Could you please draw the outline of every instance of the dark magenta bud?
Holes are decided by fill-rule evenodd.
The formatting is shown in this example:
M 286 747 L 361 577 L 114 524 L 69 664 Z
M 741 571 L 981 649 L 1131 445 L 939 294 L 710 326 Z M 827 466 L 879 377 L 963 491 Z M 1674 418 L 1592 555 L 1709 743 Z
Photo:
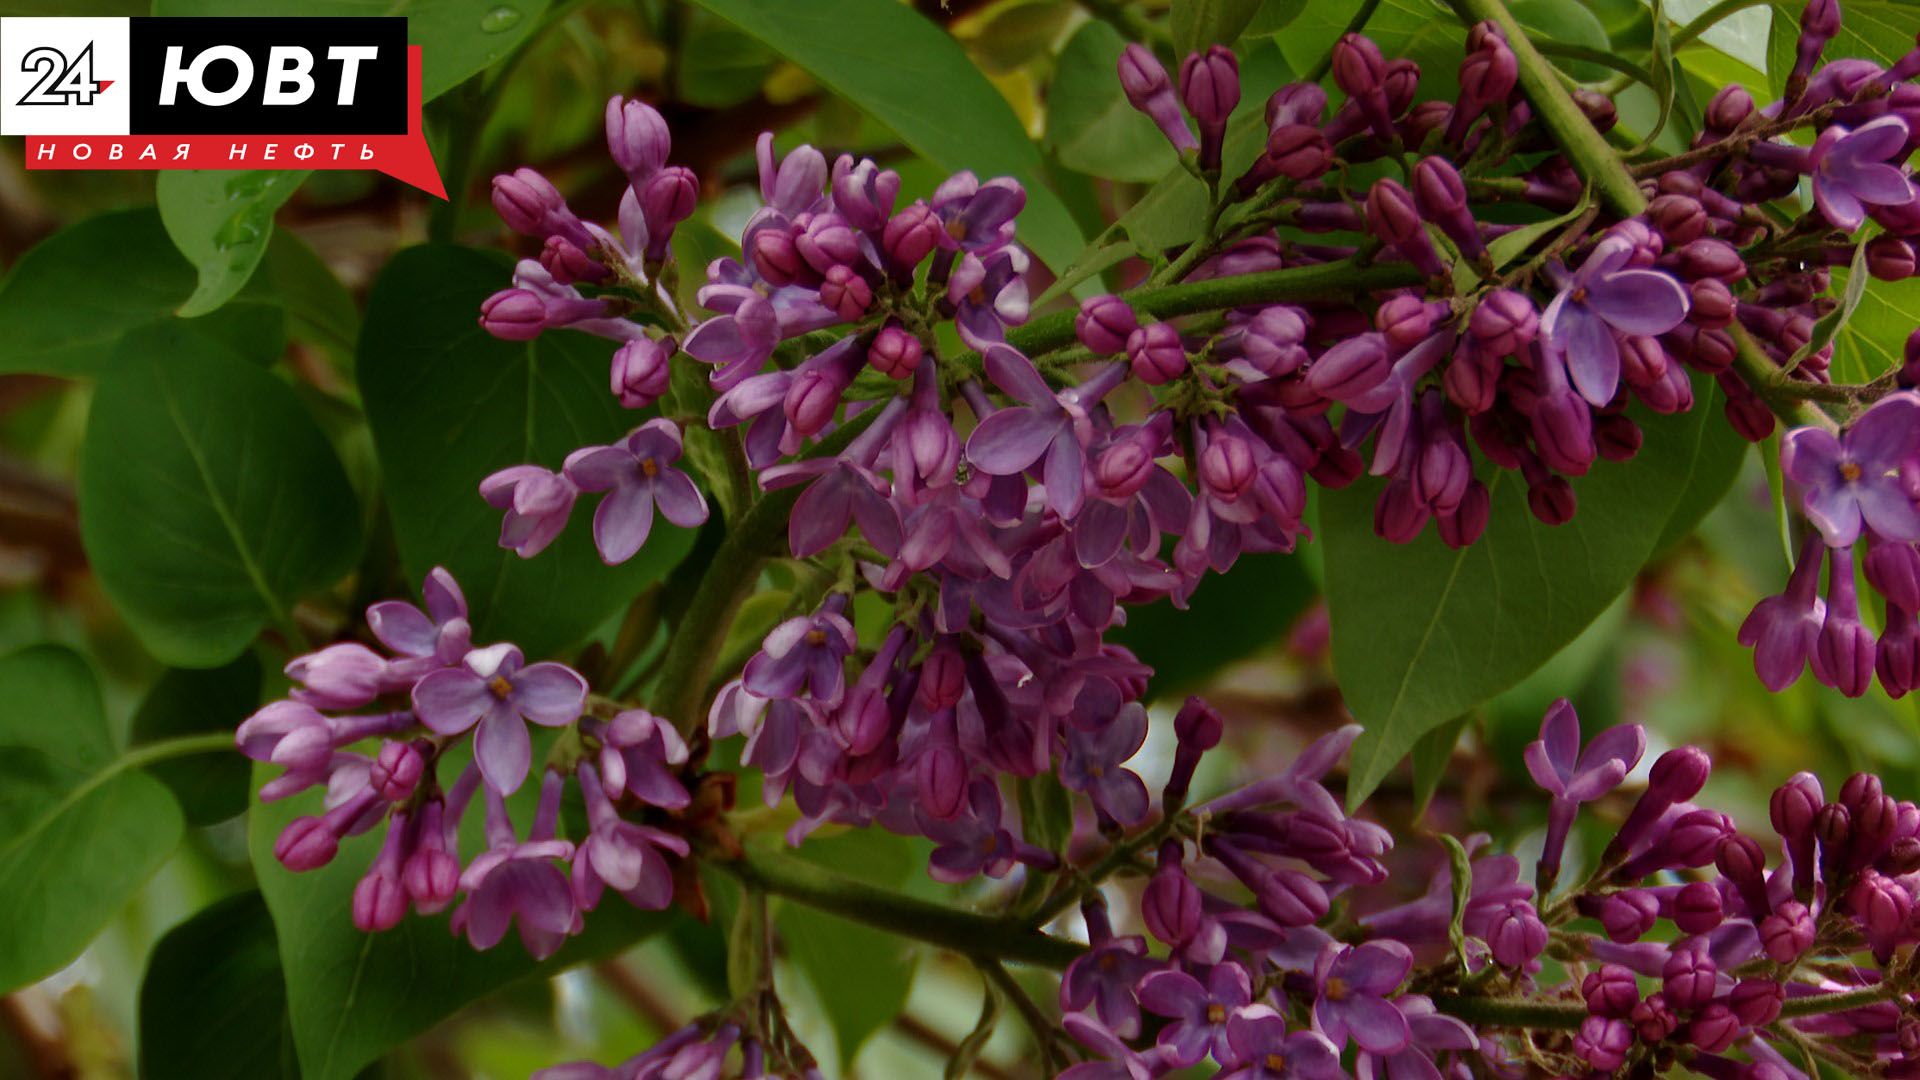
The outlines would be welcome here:
M 1461 550 L 1471 546 L 1483 535 L 1490 518 L 1490 492 L 1478 479 L 1472 479 L 1452 514 L 1440 514 L 1436 520 L 1436 527 L 1443 541 L 1452 549 Z
M 1082 345 L 1098 355 L 1112 355 L 1125 349 L 1129 336 L 1139 328 L 1137 317 L 1131 307 L 1120 297 L 1112 295 L 1100 295 L 1088 299 L 1081 304 L 1074 321 L 1076 336 Z
M 1598 1073 L 1609 1074 L 1620 1068 L 1634 1045 L 1635 1029 L 1620 1019 L 1595 1015 L 1588 1017 L 1582 1024 L 1573 1041 L 1573 1052 Z
M 1548 940 L 1548 931 L 1532 904 L 1524 900 L 1512 900 L 1495 914 L 1485 937 L 1495 962 L 1505 967 L 1516 969 L 1524 968 L 1544 951 Z
M 1847 895 L 1847 903 L 1855 919 L 1874 937 L 1888 938 L 1899 934 L 1905 926 L 1912 909 L 1912 899 L 1905 887 L 1895 880 L 1869 869 L 1862 874 Z
M 1385 60 L 1378 46 L 1362 34 L 1350 33 L 1344 35 L 1336 42 L 1332 54 L 1331 70 L 1337 86 L 1350 97 L 1356 98 L 1378 91 L 1381 87 L 1385 66 Z
M 1187 369 L 1187 355 L 1178 332 L 1170 323 L 1159 322 L 1137 328 L 1127 337 L 1126 350 L 1132 373 L 1148 385 L 1162 385 L 1184 374 Z
M 1705 1052 L 1717 1053 L 1730 1047 L 1741 1030 L 1742 1025 L 1739 1019 L 1727 1005 L 1716 1001 L 1705 1006 L 1693 1017 L 1688 1026 L 1687 1041 Z
M 1164 68 L 1148 49 L 1133 42 L 1124 49 L 1118 63 L 1118 70 L 1123 92 L 1132 106 L 1150 118 L 1178 151 L 1193 149 L 1199 146 L 1180 113 L 1171 82 Z
M 648 227 L 649 243 L 649 257 L 661 257 L 677 225 L 691 216 L 698 203 L 698 183 L 691 170 L 683 166 L 668 166 L 653 175 L 639 192 L 641 206 Z
M 1543 478 L 1539 483 L 1529 485 L 1527 496 L 1529 508 L 1536 518 L 1546 524 L 1556 526 L 1571 520 L 1577 510 L 1577 499 L 1571 485 L 1564 477 L 1554 475 Z
M 1642 1040 L 1649 1043 L 1657 1043 L 1667 1038 L 1678 1028 L 1679 1022 L 1664 993 L 1656 992 L 1649 995 L 1633 1008 L 1629 1015 L 1629 1022 Z
M 824 274 L 824 279 L 819 291 L 821 302 L 843 320 L 856 321 L 872 303 L 873 296 L 871 286 L 847 265 L 833 265 Z
M 1722 133 L 1730 133 L 1742 125 L 1755 112 L 1755 103 L 1749 91 L 1740 83 L 1731 83 L 1716 93 L 1705 110 L 1705 124 L 1711 130 Z
M 1504 40 L 1486 35 L 1479 46 L 1472 49 L 1464 58 L 1459 73 L 1462 103 L 1470 107 L 1475 114 L 1507 100 L 1517 84 L 1518 69 L 1515 55 Z
M 1538 312 L 1532 300 L 1524 294 L 1511 289 L 1502 288 L 1486 293 L 1469 318 L 1468 332 L 1486 352 L 1497 357 L 1517 354 L 1534 340 L 1538 327 Z
M 1687 1010 L 1701 1007 L 1713 999 L 1718 970 L 1702 942 L 1696 948 L 1685 944 L 1675 947 L 1662 968 L 1662 994 L 1674 1009 Z
M 1720 891 L 1710 882 L 1693 882 L 1683 886 L 1673 899 L 1672 917 L 1675 924 L 1684 934 L 1693 935 L 1708 933 L 1720 925 L 1724 918 Z
M 851 226 L 837 214 L 828 213 L 809 216 L 803 215 L 804 225 L 795 237 L 795 244 L 801 255 L 816 272 L 822 275 L 835 268 L 851 269 L 861 257 L 859 240 Z
M 1724 839 L 1716 853 L 1715 864 L 1721 874 L 1735 885 L 1747 907 L 1749 916 L 1757 918 L 1769 912 L 1771 907 L 1766 895 L 1765 871 L 1766 863 L 1764 851 L 1756 840 L 1743 835 L 1735 834 Z
M 1224 46 L 1215 44 L 1203 51 L 1192 53 L 1183 61 L 1180 71 L 1181 100 L 1201 131 L 1200 163 L 1203 169 L 1218 169 L 1221 144 L 1228 119 L 1239 103 L 1241 91 L 1237 59 L 1232 51 Z
M 1312 390 L 1323 398 L 1338 401 L 1350 400 L 1377 386 L 1386 379 L 1392 367 L 1384 335 L 1376 333 L 1365 333 L 1344 339 L 1328 349 L 1307 369 L 1305 381 Z
M 753 234 L 747 253 L 756 271 L 770 284 L 779 287 L 818 279 L 801 255 L 793 234 L 782 228 L 771 227 L 761 229 Z
M 481 303 L 479 323 L 491 335 L 502 340 L 523 341 L 537 337 L 545 327 L 547 314 L 545 306 L 539 296 L 527 289 L 511 288 L 494 293 Z
M 1675 254 L 1676 269 L 1683 278 L 1692 279 L 1711 277 L 1730 283 L 1746 277 L 1746 266 L 1737 249 L 1723 240 L 1702 237 L 1684 245 Z
M 1200 457 L 1196 471 L 1199 485 L 1209 493 L 1222 500 L 1230 502 L 1240 497 L 1251 487 L 1257 471 L 1257 461 L 1247 440 L 1233 435 L 1217 435 L 1210 440 Z
M 1150 932 L 1159 940 L 1175 948 L 1183 946 L 1199 933 L 1203 920 L 1202 894 L 1181 867 L 1178 856 L 1180 846 L 1177 841 L 1170 841 L 1164 846 L 1160 867 L 1153 875 L 1142 896 L 1140 913 Z M 1165 848 L 1172 848 L 1175 856 L 1169 860 L 1165 854 Z
M 1385 335 L 1391 345 L 1401 350 L 1408 349 L 1427 338 L 1438 320 L 1447 314 L 1448 308 L 1444 302 L 1428 302 L 1415 295 L 1403 293 L 1390 298 L 1379 307 L 1375 316 L 1376 329 Z
M 1659 904 L 1653 894 L 1641 889 L 1628 889 L 1611 894 L 1599 900 L 1594 915 L 1601 923 L 1609 939 L 1616 943 L 1625 944 L 1637 941 L 1651 929 L 1658 918 Z
M 1630 460 L 1637 455 L 1644 441 L 1643 431 L 1632 418 L 1622 413 L 1598 416 L 1594 419 L 1593 428 L 1594 445 L 1600 457 L 1609 461 L 1621 462 Z
M 1615 126 L 1618 118 L 1615 105 L 1611 97 L 1583 87 L 1572 89 L 1571 96 L 1576 104 L 1596 131 L 1604 134 Z
M 623 343 L 615 352 L 610 365 L 610 387 L 623 407 L 631 409 L 647 408 L 663 396 L 669 388 L 671 375 L 670 360 L 676 347 L 672 338 L 655 339 L 641 338 Z
M 1269 164 L 1273 173 L 1298 181 L 1315 179 L 1324 174 L 1332 164 L 1333 154 L 1331 145 L 1319 128 L 1306 124 L 1285 124 L 1274 128 L 1269 135 L 1263 160 Z
M 914 269 L 937 245 L 942 228 L 935 214 L 925 202 L 917 200 L 889 219 L 883 230 L 882 246 L 896 280 L 910 280 Z
M 1585 976 L 1581 990 L 1589 1012 L 1597 1016 L 1624 1018 L 1641 999 L 1635 974 L 1629 969 L 1615 964 L 1606 964 Z
M 1440 228 L 1469 258 L 1475 258 L 1485 253 L 1485 247 L 1467 203 L 1467 195 L 1464 182 L 1452 164 L 1444 159 L 1430 156 L 1416 164 L 1413 176 L 1415 200 L 1421 214 Z
M 905 379 L 913 373 L 923 354 L 923 346 L 919 339 L 897 322 L 889 321 L 876 335 L 867 355 L 868 363 L 882 373 L 894 379 Z
M 1711 759 L 1696 747 L 1679 747 L 1666 752 L 1652 766 L 1647 787 L 1608 848 L 1608 858 L 1624 854 L 1640 842 L 1672 805 L 1692 798 L 1701 790 L 1711 770 Z
M 1324 122 L 1328 101 L 1325 91 L 1316 83 L 1291 83 L 1282 86 L 1271 95 L 1265 106 L 1265 121 L 1269 131 L 1288 125 L 1302 125 L 1316 128 Z
M 1727 997 L 1727 1005 L 1742 1024 L 1754 1027 L 1764 1027 L 1778 1018 L 1785 998 L 1785 989 L 1778 981 L 1762 978 L 1752 978 L 1739 981 Z
M 1788 964 L 1801 956 L 1813 943 L 1816 933 L 1816 926 L 1808 907 L 1797 901 L 1788 901 L 1779 905 L 1772 914 L 1765 917 L 1758 923 L 1758 932 L 1764 951 L 1775 963 Z
M 383 743 L 369 771 L 369 783 L 383 800 L 398 803 L 410 795 L 424 772 L 424 760 L 419 750 L 410 743 L 389 740 Z
M 1865 577 L 1871 587 L 1891 602 L 1908 611 L 1920 610 L 1920 552 L 1913 544 L 1882 540 L 1873 544 L 1864 562 Z
M 558 235 L 547 237 L 538 260 L 543 268 L 562 286 L 582 281 L 598 283 L 612 276 L 610 271 L 574 243 Z
M 1662 194 L 1653 199 L 1646 210 L 1648 221 L 1660 234 L 1667 246 L 1674 247 L 1684 245 L 1705 235 L 1710 223 L 1707 213 L 1698 200 L 1686 195 L 1674 194 Z
M 1916 267 L 1916 256 L 1912 245 L 1906 240 L 1893 236 L 1882 235 L 1868 242 L 1866 250 L 1867 269 L 1875 279 L 1892 282 L 1904 280 L 1914 275 Z
M 1491 408 L 1496 400 L 1502 364 L 1499 355 L 1482 348 L 1472 341 L 1465 341 L 1458 347 L 1453 360 L 1444 371 L 1442 381 L 1444 391 L 1451 402 L 1470 415 L 1482 413 Z
M 1375 182 L 1369 191 L 1366 202 L 1366 223 L 1369 231 L 1384 244 L 1392 248 L 1424 274 L 1439 275 L 1445 271 L 1426 233 L 1418 209 L 1410 192 L 1392 178 L 1381 178 Z
M 291 871 L 300 872 L 316 869 L 329 863 L 337 853 L 339 837 L 321 817 L 303 816 L 293 820 L 278 834 L 274 846 L 274 856 Z
M 1716 278 L 1702 278 L 1689 285 L 1690 305 L 1687 318 L 1698 328 L 1711 330 L 1723 329 L 1733 321 L 1737 308 L 1737 301 L 1726 283 Z
M 1224 725 L 1220 714 L 1199 697 L 1189 697 L 1175 718 L 1176 758 L 1162 799 L 1166 805 L 1179 805 L 1187 794 L 1193 774 L 1203 753 L 1217 745 L 1223 735 Z

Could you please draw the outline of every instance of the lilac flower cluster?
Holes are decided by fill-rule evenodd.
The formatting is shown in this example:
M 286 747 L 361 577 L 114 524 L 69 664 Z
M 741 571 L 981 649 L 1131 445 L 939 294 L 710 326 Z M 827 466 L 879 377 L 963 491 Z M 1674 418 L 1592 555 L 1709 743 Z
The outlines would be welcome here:
M 589 704 L 586 679 L 558 662 L 528 663 L 512 644 L 474 647 L 464 598 L 450 573 L 435 567 L 424 584 L 425 611 L 401 600 L 377 603 L 367 610 L 367 625 L 387 655 L 357 642 L 335 644 L 292 661 L 285 671 L 296 685 L 287 698 L 266 705 L 240 725 L 235 740 L 246 757 L 287 770 L 261 787 L 267 803 L 323 786 L 323 814 L 292 819 L 277 838 L 273 853 L 291 871 L 311 871 L 332 862 L 341 840 L 386 824 L 385 842 L 353 894 L 353 921 L 368 932 L 395 927 L 409 908 L 430 915 L 455 904 L 451 925 L 478 949 L 492 948 L 515 923 L 528 952 L 545 958 L 576 933 L 609 886 L 640 909 L 664 909 L 675 896 L 672 860 L 689 854 L 682 836 L 621 817 L 621 809 L 667 813 L 687 807 L 692 798 L 675 771 L 689 756 L 678 730 L 641 709 L 616 711 Z M 548 755 L 536 810 L 522 841 L 504 801 L 529 777 L 533 744 L 528 724 L 567 732 Z M 570 779 L 581 789 L 590 830 L 576 843 L 557 837 L 560 800 Z M 481 797 L 486 849 L 464 860 L 456 838 L 477 792 Z M 443 788 L 442 765 L 465 743 L 472 755 Z M 354 747 L 379 739 L 371 753 Z

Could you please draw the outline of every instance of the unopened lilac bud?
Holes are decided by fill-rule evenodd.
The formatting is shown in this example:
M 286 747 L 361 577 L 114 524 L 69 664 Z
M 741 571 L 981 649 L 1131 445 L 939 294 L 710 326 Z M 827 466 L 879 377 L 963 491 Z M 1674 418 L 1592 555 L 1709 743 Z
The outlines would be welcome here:
M 832 173 L 831 186 L 835 210 L 862 232 L 876 235 L 882 232 L 900 190 L 901 182 L 899 174 L 892 170 L 883 170 L 870 160 L 852 161 L 850 157 L 843 155 L 836 163 Z
M 1257 470 L 1257 464 L 1252 448 L 1245 439 L 1232 435 L 1215 435 L 1201 454 L 1197 469 L 1200 486 L 1215 497 L 1229 501 L 1237 499 L 1251 487 Z
M 1397 58 L 1387 62 L 1382 74 L 1381 84 L 1390 115 L 1398 116 L 1409 108 L 1418 89 L 1421 68 L 1415 61 L 1405 58 Z
M 896 379 L 905 379 L 913 373 L 925 351 L 921 341 L 899 323 L 889 321 L 876 335 L 867 355 L 868 363 L 882 373 Z
M 1879 541 L 1872 546 L 1864 562 L 1865 577 L 1871 587 L 1891 602 L 1909 611 L 1920 610 L 1920 551 L 1913 544 L 1894 541 Z
M 1370 188 L 1366 202 L 1366 224 L 1369 231 L 1384 244 L 1391 247 L 1423 274 L 1439 275 L 1444 269 L 1433 248 L 1411 193 L 1392 178 L 1380 178 Z
M 1375 315 L 1375 326 L 1387 339 L 1390 345 L 1400 350 L 1408 349 L 1426 339 L 1439 319 L 1447 314 L 1447 306 L 1444 302 L 1430 303 L 1417 296 L 1405 293 L 1392 297 L 1381 305 Z
M 1744 260 L 1736 248 L 1724 241 L 1711 238 L 1700 238 L 1684 245 L 1675 253 L 1676 270 L 1685 279 L 1712 277 L 1730 283 L 1740 280 L 1746 276 L 1747 270 Z
M 1847 895 L 1847 905 L 1854 917 L 1869 934 L 1881 938 L 1888 938 L 1900 933 L 1905 926 L 1912 909 L 1912 898 L 1905 887 L 1895 880 L 1870 869 L 1864 872 Z
M 320 817 L 304 816 L 294 819 L 285 826 L 276 839 L 274 846 L 274 857 L 290 870 L 300 872 L 316 869 L 329 863 L 337 853 L 339 837 Z
M 1307 369 L 1306 382 L 1321 397 L 1337 401 L 1350 400 L 1374 388 L 1386 379 L 1392 367 L 1384 335 L 1369 332 L 1345 339 L 1328 349 Z
M 1765 854 L 1758 842 L 1750 837 L 1737 834 L 1724 838 L 1715 856 L 1715 864 L 1721 874 L 1735 885 L 1747 907 L 1749 916 L 1759 917 L 1770 911 L 1771 905 L 1767 898 L 1765 882 Z
M 1239 103 L 1241 91 L 1237 59 L 1231 50 L 1215 43 L 1203 51 L 1192 53 L 1183 61 L 1180 71 L 1181 100 L 1201 131 L 1201 167 L 1207 169 L 1218 169 L 1221 144 L 1228 119 Z
M 1112 295 L 1099 295 L 1082 302 L 1074 320 L 1075 333 L 1080 343 L 1098 355 L 1112 355 L 1125 349 L 1129 337 L 1139 326 L 1137 317 L 1132 309 L 1122 298 Z
M 1599 900 L 1594 915 L 1600 922 L 1610 941 L 1624 944 L 1639 940 L 1657 921 L 1659 910 L 1658 900 L 1650 893 L 1639 889 L 1628 889 L 1611 894 Z
M 860 318 L 871 304 L 873 296 L 871 287 L 848 265 L 832 265 L 825 271 L 819 292 L 821 302 L 844 321 L 854 321 Z
M 1505 967 L 1517 969 L 1526 967 L 1546 949 L 1548 931 L 1532 904 L 1523 900 L 1513 900 L 1494 914 L 1485 938 L 1495 961 Z
M 1819 780 L 1812 774 L 1804 771 L 1794 775 L 1771 795 L 1769 806 L 1770 822 L 1775 831 L 1790 843 L 1811 835 L 1815 820 L 1824 802 L 1824 795 Z
M 1668 1002 L 1676 1009 L 1687 1010 L 1701 1007 L 1713 998 L 1718 969 L 1702 943 L 1701 947 L 1695 948 L 1683 945 L 1675 948 L 1662 967 L 1662 992 Z
M 581 281 L 596 283 L 607 280 L 612 272 L 575 244 L 558 234 L 547 238 L 538 259 L 541 265 L 557 284 L 568 285 Z
M 1582 1024 L 1573 1041 L 1573 1052 L 1598 1073 L 1609 1074 L 1621 1067 L 1634 1046 L 1635 1030 L 1626 1021 L 1597 1015 L 1588 1017 Z
M 803 215 L 804 224 L 795 238 L 796 247 L 809 266 L 824 277 L 832 269 L 851 269 L 862 257 L 857 235 L 844 219 L 831 212 L 813 215 Z
M 544 176 L 532 169 L 522 168 L 513 173 L 494 176 L 491 189 L 492 203 L 502 220 L 515 231 L 529 236 L 542 237 L 554 233 L 553 222 L 571 214 L 558 190 Z M 568 239 L 577 239 L 569 233 Z
M 481 303 L 479 323 L 493 337 L 511 341 L 526 341 L 537 337 L 545 329 L 547 316 L 545 305 L 538 295 L 527 289 L 511 288 L 494 293 Z
M 1202 893 L 1182 869 L 1179 859 L 1179 841 L 1168 841 L 1163 847 L 1160 867 L 1152 876 L 1142 895 L 1141 915 L 1149 931 L 1159 940 L 1175 948 L 1182 947 L 1199 933 L 1204 915 Z
M 1688 746 L 1669 750 L 1656 760 L 1650 771 L 1648 786 L 1606 851 L 1613 856 L 1624 854 L 1638 843 L 1672 805 L 1692 798 L 1702 789 L 1711 770 L 1711 761 L 1702 750 Z
M 1485 253 L 1485 246 L 1473 216 L 1468 208 L 1465 184 L 1455 167 L 1443 158 L 1431 156 L 1421 160 L 1415 167 L 1413 177 L 1415 200 L 1420 213 L 1436 225 L 1470 258 L 1476 258 Z
M 1489 37 L 1464 57 L 1459 73 L 1462 103 L 1471 108 L 1475 114 L 1506 101 L 1516 87 L 1518 74 L 1517 59 L 1505 41 Z
M 390 802 L 399 802 L 410 795 L 424 772 L 424 761 L 419 751 L 412 744 L 390 740 L 383 743 L 369 771 L 369 783 L 381 798 Z
M 801 255 L 793 234 L 784 228 L 770 227 L 754 231 L 746 252 L 755 269 L 769 284 L 779 287 L 818 280 Z
M 1435 439 L 1424 445 L 1417 459 L 1414 480 L 1416 494 L 1435 514 L 1450 514 L 1457 510 L 1473 478 L 1471 462 L 1464 448 L 1454 439 Z
M 697 206 L 698 184 L 692 171 L 683 166 L 669 166 L 652 175 L 639 192 L 641 205 L 648 225 L 651 245 L 662 245 L 670 238 L 676 226 L 689 217 Z
M 1686 1038 L 1691 1044 L 1703 1051 L 1711 1053 L 1718 1053 L 1730 1047 L 1740 1032 L 1742 1025 L 1738 1018 L 1727 1005 L 1714 1001 L 1698 1011 L 1689 1023 Z
M 1716 330 L 1726 327 L 1733 321 L 1737 310 L 1737 302 L 1726 283 L 1716 278 L 1702 278 L 1691 283 L 1689 287 L 1690 305 L 1687 316 L 1690 322 L 1701 329 Z
M 964 661 L 958 649 L 950 644 L 942 644 L 933 649 L 922 664 L 917 693 L 921 703 L 930 710 L 945 709 L 959 702 L 965 691 Z
M 1178 805 L 1186 796 L 1193 775 L 1203 753 L 1217 745 L 1223 735 L 1224 725 L 1220 714 L 1199 697 L 1190 697 L 1175 717 L 1176 757 L 1162 800 L 1169 805 Z
M 1777 906 L 1774 913 L 1759 921 L 1758 931 L 1762 946 L 1768 957 L 1777 963 L 1784 964 L 1793 962 L 1810 948 L 1816 935 L 1815 922 L 1808 908 L 1797 901 L 1787 901 Z
M 1541 482 L 1529 485 L 1527 496 L 1529 508 L 1536 518 L 1546 524 L 1555 526 L 1564 524 L 1572 519 L 1577 509 L 1577 498 L 1570 484 L 1565 477 L 1555 475 L 1544 478 Z
M 1647 208 L 1647 218 L 1654 229 L 1658 231 L 1667 246 L 1674 247 L 1684 245 L 1705 235 L 1710 223 L 1707 213 L 1698 200 L 1687 195 L 1663 194 L 1654 198 Z
M 1740 83 L 1731 83 L 1716 93 L 1707 106 L 1704 116 L 1706 126 L 1716 132 L 1729 133 L 1740 127 L 1755 112 L 1755 103 L 1749 91 Z
M 1791 76 L 1802 79 L 1811 72 L 1827 43 L 1838 33 L 1841 26 L 1841 11 L 1838 0 L 1809 0 L 1801 13 L 1800 32 L 1796 45 L 1796 63 Z
M 624 408 L 637 409 L 649 407 L 667 392 L 671 378 L 670 360 L 676 347 L 672 338 L 655 339 L 643 337 L 627 341 L 614 353 L 610 368 L 611 389 Z
M 1629 1014 L 1628 1021 L 1641 1040 L 1648 1043 L 1658 1043 L 1670 1036 L 1679 1027 L 1679 1021 L 1664 993 L 1657 991 L 1649 995 L 1633 1008 Z
M 1271 95 L 1266 104 L 1264 118 L 1269 132 L 1282 126 L 1299 125 L 1317 128 L 1324 122 L 1328 101 L 1325 91 L 1318 83 L 1291 83 L 1282 86 Z
M 1122 499 L 1135 495 L 1147 484 L 1155 467 L 1152 450 L 1139 439 L 1121 439 L 1102 451 L 1094 463 L 1094 480 L 1101 493 L 1111 498 Z
M 1612 98 L 1599 92 L 1582 87 L 1576 87 L 1569 94 L 1595 130 L 1604 134 L 1616 125 L 1618 118 L 1616 107 Z
M 1179 377 L 1187 371 L 1187 356 L 1178 332 L 1170 323 L 1161 322 L 1138 327 L 1127 337 L 1126 350 L 1133 375 L 1149 385 L 1161 385 Z
M 1785 998 L 1785 989 L 1778 981 L 1765 978 L 1749 978 L 1738 982 L 1727 997 L 1727 1005 L 1741 1023 L 1753 1027 L 1764 1027 L 1778 1018 Z
M 1868 242 L 1866 252 L 1868 271 L 1875 279 L 1885 281 L 1900 281 L 1913 276 L 1916 268 L 1916 258 L 1914 249 L 1908 241 L 1894 236 L 1880 236 Z
M 897 281 L 910 280 L 914 268 L 937 246 L 942 228 L 936 215 L 924 201 L 916 201 L 889 219 L 884 227 L 882 245 L 893 275 Z
M 398 874 L 384 871 L 377 865 L 356 883 L 351 902 L 350 917 L 355 927 L 365 933 L 376 933 L 391 929 L 399 924 L 404 917 L 407 904 L 407 894 Z
M 1673 900 L 1673 922 L 1684 934 L 1693 935 L 1708 933 L 1720 925 L 1724 917 L 1719 890 L 1709 882 L 1692 882 L 1682 887 Z
M 1590 1013 L 1596 1016 L 1625 1017 L 1640 1000 L 1639 988 L 1634 973 L 1629 969 L 1616 964 L 1604 964 L 1597 970 L 1590 972 L 1582 982 L 1581 992 Z
M 1538 312 L 1532 300 L 1524 294 L 1511 289 L 1501 288 L 1487 293 L 1475 307 L 1468 321 L 1468 333 L 1488 355 L 1499 357 L 1517 354 L 1534 340 L 1538 329 Z
M 1490 518 L 1490 491 L 1478 480 L 1472 479 L 1453 512 L 1437 515 L 1436 527 L 1444 543 L 1454 550 L 1462 550 L 1471 546 L 1483 535 Z
M 1336 43 L 1332 53 L 1331 71 L 1339 88 L 1350 97 L 1360 97 L 1380 89 L 1385 67 L 1385 60 L 1378 46 L 1370 39 L 1360 34 L 1350 33 L 1342 36 Z
M 1851 810 L 1856 810 L 1869 803 L 1883 797 L 1885 793 L 1883 783 L 1877 775 L 1865 772 L 1858 772 L 1850 776 L 1843 784 L 1836 800 Z
M 1264 158 L 1275 174 L 1299 181 L 1316 179 L 1326 173 L 1333 161 L 1332 145 L 1318 127 L 1305 124 L 1286 124 L 1273 129 L 1268 136 Z
M 1600 457 L 1608 461 L 1623 462 L 1635 458 L 1643 443 L 1643 432 L 1630 416 L 1623 414 L 1611 414 L 1596 417 L 1593 423 L 1594 444 Z
M 636 188 L 664 166 L 671 148 L 671 135 L 665 120 L 652 106 L 640 101 L 630 101 L 616 95 L 608 101 L 605 111 L 605 129 L 610 155 Z
M 1150 51 L 1137 43 L 1131 43 L 1124 49 L 1118 63 L 1118 71 L 1123 92 L 1132 107 L 1148 116 L 1178 151 L 1196 149 L 1199 145 L 1182 117 L 1167 72 Z
M 784 400 L 783 407 L 789 422 L 797 433 L 807 437 L 816 434 L 831 422 L 840 404 L 845 384 L 828 369 L 801 370 L 795 377 Z

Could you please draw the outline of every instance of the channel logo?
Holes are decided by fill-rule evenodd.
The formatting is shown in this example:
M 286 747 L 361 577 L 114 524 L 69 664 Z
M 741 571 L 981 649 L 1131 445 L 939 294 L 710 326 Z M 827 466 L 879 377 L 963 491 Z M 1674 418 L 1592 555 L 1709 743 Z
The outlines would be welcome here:
M 28 169 L 375 169 L 444 198 L 444 187 L 421 132 L 420 47 L 407 45 L 405 18 L 180 18 L 0 17 L 0 134 L 25 137 Z

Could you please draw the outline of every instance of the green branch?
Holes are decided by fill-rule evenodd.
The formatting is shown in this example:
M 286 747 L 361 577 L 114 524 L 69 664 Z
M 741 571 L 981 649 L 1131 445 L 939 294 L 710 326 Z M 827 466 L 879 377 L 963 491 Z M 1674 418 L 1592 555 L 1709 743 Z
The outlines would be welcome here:
M 1589 1014 L 1584 1003 L 1559 1000 L 1484 997 L 1450 994 L 1434 994 L 1431 999 L 1437 1011 L 1470 1023 L 1519 1028 L 1573 1030 L 1579 1028 Z
M 1839 1012 L 1868 1006 L 1897 997 L 1900 993 L 1897 987 L 1884 982 L 1850 991 L 1810 995 L 1786 999 L 1781 1009 L 1780 1018 L 1795 1018 Z
M 1046 935 L 997 918 L 944 906 L 869 884 L 784 853 L 751 850 L 736 860 L 715 859 L 710 863 L 752 887 L 882 931 L 943 947 L 983 961 L 1010 961 L 1057 970 L 1062 969 L 1085 950 L 1083 946 Z

